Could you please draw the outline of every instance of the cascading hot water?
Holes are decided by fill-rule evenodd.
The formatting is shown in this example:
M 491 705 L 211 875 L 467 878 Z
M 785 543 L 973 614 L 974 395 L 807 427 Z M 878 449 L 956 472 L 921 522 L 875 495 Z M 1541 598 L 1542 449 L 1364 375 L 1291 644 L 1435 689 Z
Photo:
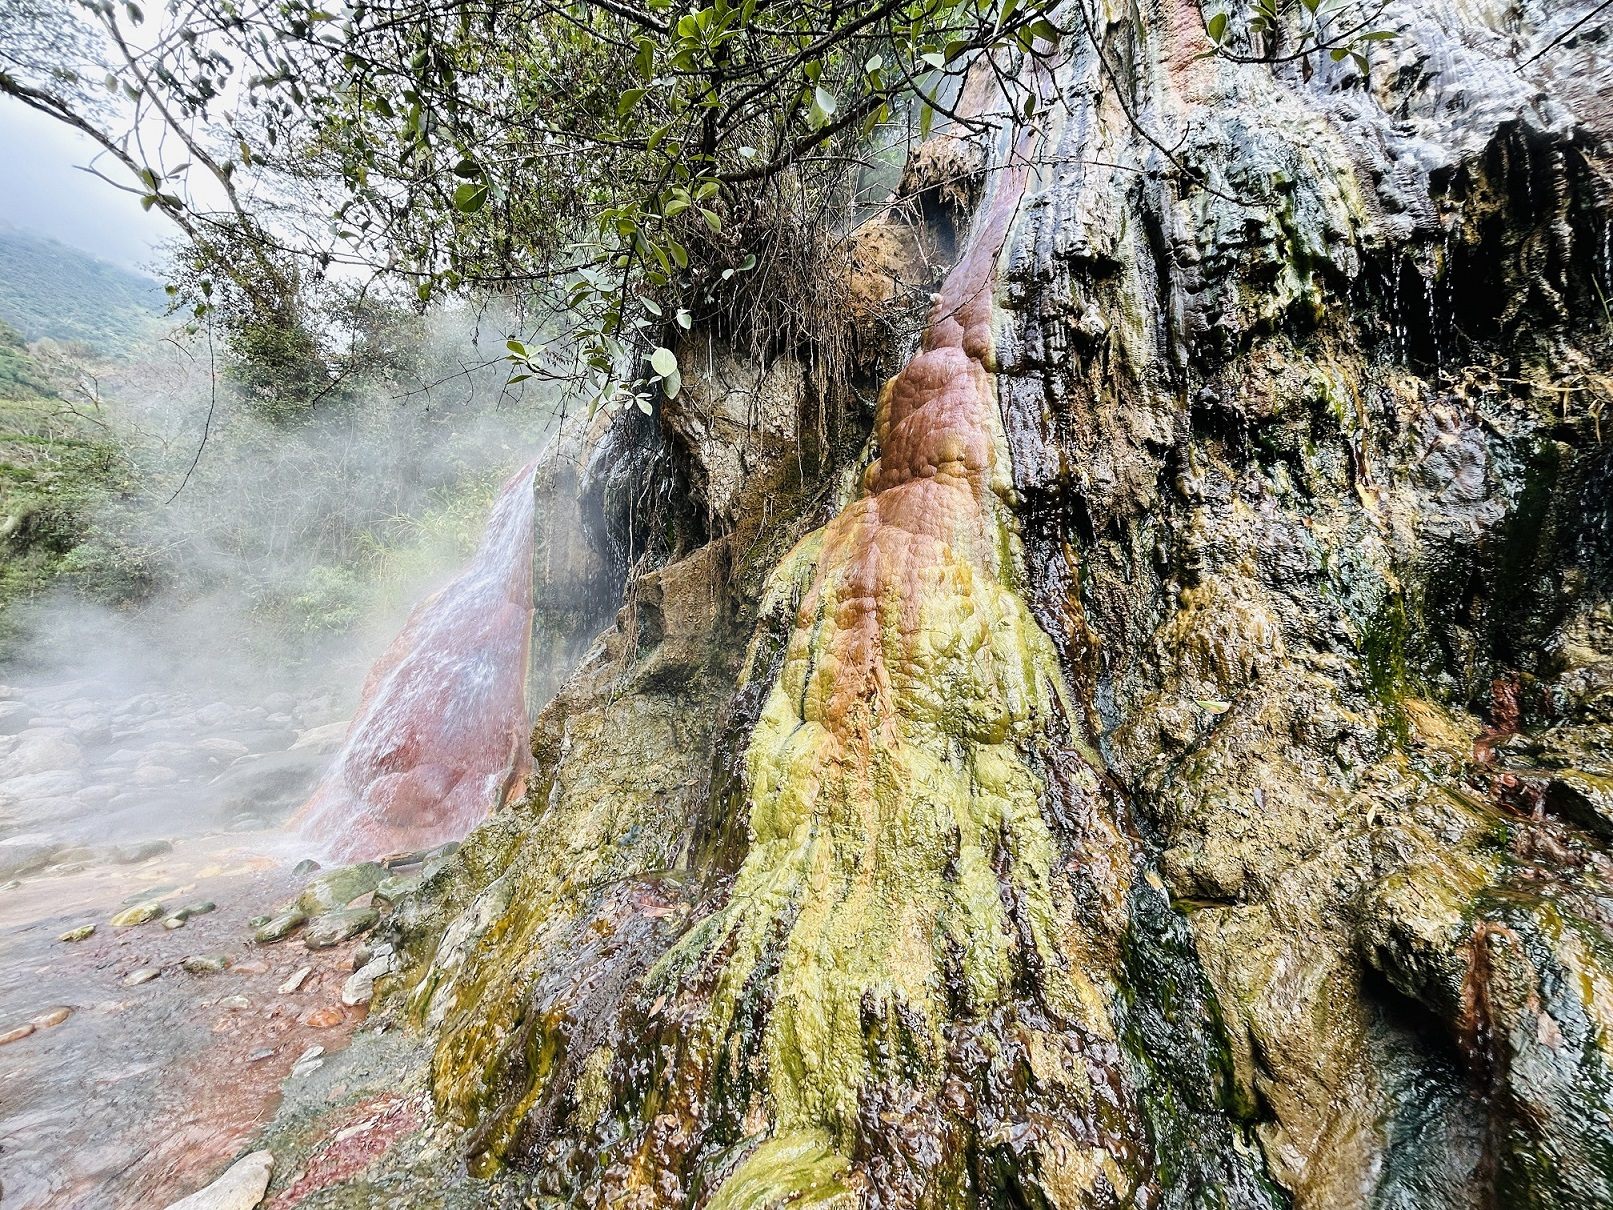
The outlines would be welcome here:
M 463 836 L 493 808 L 521 791 L 530 762 L 526 684 L 533 610 L 534 461 L 503 485 L 480 546 L 470 564 L 453 582 L 415 608 L 399 635 L 369 673 L 357 713 L 330 770 L 295 820 L 304 836 L 338 858 L 355 859 L 426 847 Z

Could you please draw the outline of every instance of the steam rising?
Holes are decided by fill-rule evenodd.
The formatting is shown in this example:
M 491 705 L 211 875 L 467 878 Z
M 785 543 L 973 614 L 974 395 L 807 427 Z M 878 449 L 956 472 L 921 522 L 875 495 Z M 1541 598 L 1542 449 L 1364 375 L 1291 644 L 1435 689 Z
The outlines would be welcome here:
M 339 743 L 370 664 L 382 654 L 414 604 L 447 583 L 475 549 L 499 483 L 538 452 L 555 425 L 553 397 L 505 390 L 505 370 L 459 316 L 421 323 L 407 366 L 357 387 L 341 382 L 300 418 L 271 420 L 244 390 L 216 378 L 205 340 L 164 344 L 91 386 L 96 417 L 131 451 L 131 491 L 99 516 L 91 540 L 74 553 L 74 585 L 33 603 L 22 615 L 24 637 L 0 668 L 0 762 L 0 838 L 40 832 L 58 840 L 106 841 L 275 824 L 307 796 Z

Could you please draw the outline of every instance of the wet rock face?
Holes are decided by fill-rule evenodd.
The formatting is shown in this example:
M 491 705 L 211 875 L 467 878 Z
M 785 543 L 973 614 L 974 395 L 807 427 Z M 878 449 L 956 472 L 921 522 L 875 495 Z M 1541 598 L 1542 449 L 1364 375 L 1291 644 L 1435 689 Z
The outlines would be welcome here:
M 1605 53 L 1579 40 L 1548 45 L 1592 6 L 1514 6 L 1505 25 L 1483 5 L 1392 6 L 1382 24 L 1402 33 L 1377 59 L 1371 90 L 1348 68 L 1279 69 L 1191 59 L 1191 23 L 1169 4 L 1094 29 L 1110 61 L 1141 64 L 1131 104 L 1177 162 L 1099 105 L 1077 100 L 1050 138 L 1065 169 L 1029 199 L 1010 258 L 1002 395 L 1030 560 L 1029 592 L 1064 650 L 1110 770 L 1160 842 L 1160 873 L 1189 922 L 1228 1034 L 1234 1076 L 1270 1171 L 1301 1205 L 1604 1205 L 1612 1199 L 1606 1040 L 1606 718 L 1602 712 L 1610 552 L 1601 412 L 1608 394 L 1606 139 L 1613 80 Z M 1105 69 L 1088 43 L 1061 76 L 1069 96 L 1101 94 Z
M 1613 1206 L 1613 864 L 1613 466 L 1601 425 L 1613 345 L 1604 136 L 1612 132 L 1613 62 L 1583 35 L 1551 43 L 1594 5 L 1391 5 L 1370 84 L 1345 64 L 1237 64 L 1205 58 L 1197 11 L 1173 0 L 1073 27 L 1019 164 L 937 207 L 977 206 L 918 351 L 882 392 L 868 461 L 821 527 L 782 554 L 826 492 L 771 475 L 801 413 L 767 384 L 790 367 L 734 364 L 690 393 L 668 436 L 715 541 L 682 542 L 630 582 L 624 610 L 539 719 L 534 796 L 491 820 L 405 900 L 376 998 L 429 1039 L 435 1112 L 460 1130 L 472 1173 L 540 1206 Z M 973 181 L 977 153 L 952 140 L 916 156 L 913 177 L 956 162 Z M 744 416 L 773 452 L 749 462 L 718 431 Z M 768 576 L 745 572 L 757 546 L 782 553 Z

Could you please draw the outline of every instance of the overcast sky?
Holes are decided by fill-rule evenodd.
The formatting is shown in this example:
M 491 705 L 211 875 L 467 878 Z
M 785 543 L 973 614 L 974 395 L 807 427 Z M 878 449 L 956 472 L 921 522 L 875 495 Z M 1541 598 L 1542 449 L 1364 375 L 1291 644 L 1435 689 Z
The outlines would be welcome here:
M 111 262 L 156 275 L 158 268 L 154 246 L 177 233 L 171 223 L 158 214 L 142 211 L 137 198 L 79 169 L 93 159 L 97 148 L 88 138 L 12 100 L 0 98 L 0 164 L 6 165 L 0 186 L 0 222 L 59 239 Z

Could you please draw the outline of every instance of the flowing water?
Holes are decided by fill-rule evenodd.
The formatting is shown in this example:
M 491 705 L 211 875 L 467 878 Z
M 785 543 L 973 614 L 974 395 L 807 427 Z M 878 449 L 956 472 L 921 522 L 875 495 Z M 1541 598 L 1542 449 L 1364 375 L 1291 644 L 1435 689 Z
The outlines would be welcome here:
M 0 688 L 0 1198 L 5 1206 L 43 1210 L 162 1205 L 210 1181 L 249 1140 L 311 1047 L 338 1047 L 364 1015 L 342 993 L 361 937 L 317 950 L 296 936 L 275 946 L 252 943 L 253 926 L 297 895 L 308 877 L 292 867 L 311 852 L 366 857 L 458 839 L 524 781 L 529 756 L 526 675 L 533 606 L 534 466 L 527 466 L 505 484 L 473 561 L 456 579 L 418 607 L 368 677 L 357 713 L 345 728 L 328 697 L 261 692 L 238 703 L 156 683 L 159 678 L 39 679 Z M 160 900 L 163 916 L 184 904 L 217 904 L 179 924 L 110 925 L 120 908 Z M 289 831 L 278 822 L 305 800 Z
M 400 634 L 370 673 L 357 714 L 330 771 L 298 817 L 302 835 L 314 845 L 346 860 L 420 848 L 462 837 L 494 806 L 521 791 L 530 760 L 526 687 L 533 608 L 534 462 L 513 476 L 502 489 L 482 543 L 467 570 L 414 611 Z

